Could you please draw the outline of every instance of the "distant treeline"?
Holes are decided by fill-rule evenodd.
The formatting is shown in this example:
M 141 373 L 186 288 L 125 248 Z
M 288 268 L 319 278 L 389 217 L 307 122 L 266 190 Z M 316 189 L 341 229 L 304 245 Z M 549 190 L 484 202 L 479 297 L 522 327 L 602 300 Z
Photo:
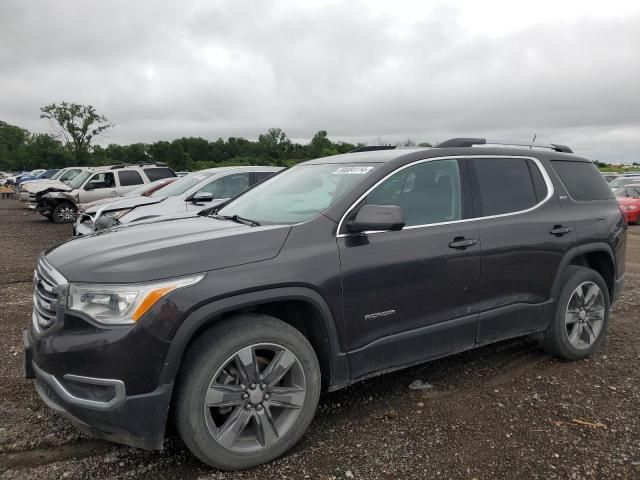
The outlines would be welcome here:
M 194 170 L 229 165 L 267 165 L 288 166 L 304 160 L 348 152 L 358 145 L 342 142 L 334 142 L 328 138 L 326 131 L 322 130 L 316 133 L 308 144 L 292 143 L 281 129 L 271 128 L 254 141 L 239 137 L 231 137 L 212 141 L 195 137 L 181 138 L 170 141 L 159 141 L 152 143 L 136 143 L 128 145 L 111 144 L 106 147 L 94 146 L 87 152 L 79 156 L 75 154 L 54 137 L 47 134 L 35 134 L 16 126 L 0 121 L 0 171 L 29 170 L 39 168 L 56 168 L 77 165 L 105 165 L 117 163 L 164 162 L 177 171 L 186 170 Z

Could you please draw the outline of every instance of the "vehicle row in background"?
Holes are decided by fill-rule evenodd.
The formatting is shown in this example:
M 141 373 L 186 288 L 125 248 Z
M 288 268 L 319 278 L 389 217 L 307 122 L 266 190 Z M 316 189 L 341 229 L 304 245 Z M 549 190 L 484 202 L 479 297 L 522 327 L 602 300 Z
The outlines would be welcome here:
M 115 226 L 177 214 L 196 213 L 204 208 L 214 206 L 240 194 L 252 186 L 271 176 L 283 168 L 280 167 L 247 166 L 249 167 L 225 167 L 208 169 L 192 173 L 180 178 L 171 184 L 150 193 L 116 199 L 109 202 L 102 202 L 82 206 L 74 227 L 74 236 L 86 235 Z

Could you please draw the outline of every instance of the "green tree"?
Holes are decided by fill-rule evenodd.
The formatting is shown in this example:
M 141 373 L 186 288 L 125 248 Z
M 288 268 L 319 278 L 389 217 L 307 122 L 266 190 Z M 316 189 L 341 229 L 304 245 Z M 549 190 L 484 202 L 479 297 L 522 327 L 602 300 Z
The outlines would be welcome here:
M 104 115 L 98 114 L 93 106 L 63 102 L 59 104 L 54 103 L 41 108 L 40 118 L 47 119 L 55 133 L 56 137 L 73 153 L 78 160 L 89 157 L 91 143 L 96 136 L 100 135 L 110 128 L 114 126 Z
M 291 150 L 292 144 L 284 131 L 279 128 L 270 128 L 266 134 L 259 135 L 258 142 L 261 151 L 260 153 L 268 156 L 274 159 L 286 159 Z

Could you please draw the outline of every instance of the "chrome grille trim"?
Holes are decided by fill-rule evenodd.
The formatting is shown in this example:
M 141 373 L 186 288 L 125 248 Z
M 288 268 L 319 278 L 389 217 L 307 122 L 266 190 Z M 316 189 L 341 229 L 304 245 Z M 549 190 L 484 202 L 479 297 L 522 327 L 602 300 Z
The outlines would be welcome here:
M 60 295 L 66 295 L 66 289 L 67 283 L 63 276 L 56 271 L 46 260 L 44 257 L 41 257 L 34 273 L 34 285 L 32 318 L 34 327 L 37 332 L 41 332 L 48 329 L 53 326 L 62 314 L 62 309 L 58 308 L 61 300 Z

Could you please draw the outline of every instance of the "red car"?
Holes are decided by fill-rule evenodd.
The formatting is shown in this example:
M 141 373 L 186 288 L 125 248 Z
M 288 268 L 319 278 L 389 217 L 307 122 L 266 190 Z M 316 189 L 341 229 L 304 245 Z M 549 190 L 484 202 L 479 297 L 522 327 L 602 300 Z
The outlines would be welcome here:
M 629 224 L 634 224 L 638 223 L 640 212 L 640 184 L 632 184 L 622 187 L 614 188 L 613 191 L 617 198 L 620 207 L 624 214 L 626 219 Z

